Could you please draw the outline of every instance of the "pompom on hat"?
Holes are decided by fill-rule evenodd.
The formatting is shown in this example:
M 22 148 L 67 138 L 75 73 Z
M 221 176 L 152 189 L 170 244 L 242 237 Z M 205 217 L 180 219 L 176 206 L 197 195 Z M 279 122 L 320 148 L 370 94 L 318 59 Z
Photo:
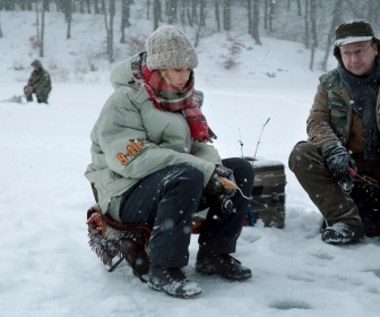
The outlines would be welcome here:
M 147 39 L 145 46 L 147 53 L 147 65 L 150 70 L 162 69 L 185 68 L 189 68 L 193 69 L 197 67 L 198 63 L 198 57 L 195 49 L 188 37 L 174 26 L 170 25 L 163 25 L 155 30 Z
M 348 23 L 344 23 L 338 26 L 335 31 L 336 38 L 335 45 L 338 46 L 373 40 L 377 40 L 374 35 L 374 32 L 370 23 L 364 20 L 354 20 Z

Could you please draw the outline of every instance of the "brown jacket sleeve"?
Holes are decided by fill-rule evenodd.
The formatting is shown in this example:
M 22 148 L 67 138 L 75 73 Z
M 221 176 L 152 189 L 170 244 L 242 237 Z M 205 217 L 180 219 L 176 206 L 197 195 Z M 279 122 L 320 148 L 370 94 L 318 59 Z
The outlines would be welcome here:
M 330 113 L 328 105 L 327 91 L 319 84 L 309 116 L 307 120 L 307 133 L 311 142 L 321 149 L 325 144 L 333 142 L 341 142 L 337 136 L 334 132 L 330 124 Z

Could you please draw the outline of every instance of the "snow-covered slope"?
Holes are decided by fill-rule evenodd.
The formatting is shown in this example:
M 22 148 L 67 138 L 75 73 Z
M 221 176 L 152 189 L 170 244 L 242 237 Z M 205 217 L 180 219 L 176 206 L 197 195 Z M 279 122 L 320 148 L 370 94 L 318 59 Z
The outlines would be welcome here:
M 197 249 L 197 235 L 191 241 L 189 266 L 184 271 L 201 285 L 203 292 L 199 298 L 191 300 L 178 300 L 153 291 L 133 276 L 128 266 L 122 266 L 112 273 L 108 273 L 87 245 L 86 210 L 93 202 L 90 186 L 82 175 L 90 159 L 90 131 L 104 102 L 113 90 L 107 80 L 113 66 L 89 56 L 102 50 L 101 20 L 96 22 L 89 16 L 76 24 L 77 34 L 69 43 L 64 38 L 64 25 L 61 18 L 51 17 L 49 21 L 50 30 L 46 35 L 46 57 L 41 60 L 53 76 L 53 89 L 49 105 L 0 102 L 0 151 L 1 155 L 0 208 L 1 253 L 0 270 L 0 315 L 16 317 L 86 316 L 143 316 L 150 317 L 185 316 L 318 316 L 373 317 L 379 315 L 380 271 L 378 263 L 380 243 L 378 239 L 367 239 L 364 243 L 353 246 L 335 247 L 321 242 L 319 233 L 320 215 L 286 167 L 286 229 L 265 228 L 260 220 L 254 227 L 245 227 L 239 240 L 236 257 L 253 270 L 253 279 L 243 283 L 231 283 L 215 277 L 201 277 L 195 273 L 194 262 Z M 281 161 L 286 165 L 292 146 L 299 140 L 306 138 L 305 123 L 320 73 L 308 71 L 309 53 L 299 44 L 263 38 L 263 46 L 255 46 L 249 37 L 237 34 L 242 45 L 235 69 L 226 70 L 222 65 L 228 55 L 227 35 L 219 34 L 201 40 L 199 47 L 200 66 L 196 71 L 196 86 L 205 92 L 204 111 L 211 126 L 218 136 L 216 145 L 223 156 L 241 156 L 240 139 L 243 143 L 243 155 L 254 155 L 262 125 L 271 118 L 264 130 L 257 156 Z M 31 71 L 28 65 L 37 56 L 28 39 L 33 33 L 33 15 L 1 12 L 4 37 L 0 42 L 0 101 L 21 94 L 22 88 Z M 96 72 L 78 71 L 79 66 L 87 67 L 90 60 L 99 66 Z M 147 26 L 136 35 L 149 33 Z M 119 63 L 124 54 L 120 48 Z

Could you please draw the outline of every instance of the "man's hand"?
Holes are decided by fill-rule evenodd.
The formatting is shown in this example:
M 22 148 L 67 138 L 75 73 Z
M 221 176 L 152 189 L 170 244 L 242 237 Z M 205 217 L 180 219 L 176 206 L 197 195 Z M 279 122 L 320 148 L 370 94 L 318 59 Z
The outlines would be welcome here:
M 347 152 L 346 148 L 340 145 L 338 145 L 330 150 L 328 154 L 325 160 L 326 160 L 327 169 L 332 176 L 338 179 L 340 185 L 345 192 L 350 192 L 353 186 L 352 170 L 355 171 L 357 170 L 356 164 L 349 153 Z
M 26 93 L 33 93 L 33 89 L 32 86 L 27 86 L 25 89 Z

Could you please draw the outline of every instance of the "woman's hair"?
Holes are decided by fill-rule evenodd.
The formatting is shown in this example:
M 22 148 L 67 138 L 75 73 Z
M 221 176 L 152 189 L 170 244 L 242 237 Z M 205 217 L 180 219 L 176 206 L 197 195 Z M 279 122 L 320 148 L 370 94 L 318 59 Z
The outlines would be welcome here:
M 159 69 L 159 72 L 162 77 L 167 82 L 165 83 L 170 84 L 169 76 L 168 75 L 168 69 Z
M 170 81 L 168 74 L 169 69 L 160 69 L 158 70 L 163 79 L 167 82 L 166 83 L 170 85 L 171 84 Z M 189 69 L 192 73 L 193 69 L 190 68 Z

